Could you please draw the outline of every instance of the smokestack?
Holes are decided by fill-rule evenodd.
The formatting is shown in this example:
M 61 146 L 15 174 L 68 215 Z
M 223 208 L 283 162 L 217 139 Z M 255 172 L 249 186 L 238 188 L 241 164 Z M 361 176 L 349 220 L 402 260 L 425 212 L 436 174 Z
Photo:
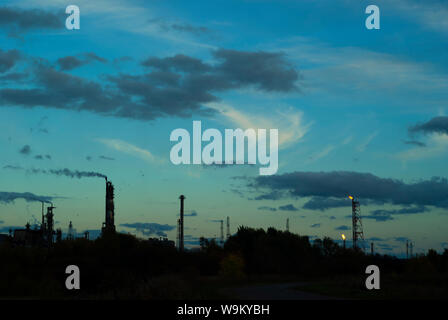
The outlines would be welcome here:
M 222 219 L 220 222 L 220 241 L 222 246 L 224 243 L 224 238 L 223 225 L 224 221 Z
M 182 195 L 179 197 L 180 201 L 180 234 L 179 245 L 179 249 L 181 252 L 184 251 L 184 201 L 186 197 L 183 195 Z
M 44 203 L 42 200 L 42 206 L 41 221 L 42 221 L 41 224 L 41 228 L 43 231 L 45 222 L 44 217 Z
M 105 222 L 103 223 L 102 232 L 115 232 L 114 215 L 115 215 L 114 210 L 114 187 L 112 183 L 113 182 L 107 181 L 107 176 L 106 179 L 106 189 L 105 210 Z
M 230 218 L 231 217 L 227 216 L 227 228 L 226 235 L 227 241 L 230 237 Z

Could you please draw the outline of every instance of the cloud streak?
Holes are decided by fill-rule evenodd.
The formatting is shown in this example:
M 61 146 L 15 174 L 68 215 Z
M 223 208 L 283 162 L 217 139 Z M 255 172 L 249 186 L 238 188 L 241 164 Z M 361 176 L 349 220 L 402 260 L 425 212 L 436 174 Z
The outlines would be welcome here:
M 145 149 L 141 148 L 129 143 L 122 140 L 116 139 L 102 139 L 100 138 L 95 140 L 114 150 L 140 158 L 146 161 L 151 162 L 159 161 L 151 152 Z

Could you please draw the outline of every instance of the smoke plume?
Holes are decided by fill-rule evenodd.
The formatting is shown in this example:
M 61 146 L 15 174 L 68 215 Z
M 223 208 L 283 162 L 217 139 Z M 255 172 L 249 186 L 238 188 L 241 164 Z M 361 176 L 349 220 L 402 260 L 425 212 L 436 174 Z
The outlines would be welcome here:
M 39 202 L 52 203 L 53 197 L 49 196 L 41 196 L 28 192 L 21 193 L 13 192 L 0 192 L 0 202 L 3 203 L 10 203 L 16 200 L 17 199 L 23 199 L 27 201 L 28 202 Z
M 107 176 L 101 173 L 96 172 L 92 171 L 85 171 L 71 170 L 67 168 L 61 169 L 34 169 L 36 168 L 29 169 L 25 169 L 21 167 L 7 165 L 2 168 L 13 170 L 26 170 L 27 173 L 36 174 L 47 174 L 61 176 L 66 176 L 72 178 L 76 178 L 80 179 L 86 177 L 98 177 L 103 178 L 107 180 Z

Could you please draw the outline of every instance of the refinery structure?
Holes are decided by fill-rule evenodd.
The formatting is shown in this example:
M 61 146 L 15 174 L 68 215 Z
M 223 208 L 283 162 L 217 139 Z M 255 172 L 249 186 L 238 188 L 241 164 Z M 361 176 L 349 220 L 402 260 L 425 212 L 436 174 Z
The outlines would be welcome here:
M 63 234 L 61 228 L 55 229 L 54 210 L 57 208 L 50 202 L 42 201 L 42 208 L 41 223 L 32 227 L 29 223 L 22 229 L 9 230 L 9 236 L 2 235 L 1 241 L 9 241 L 15 245 L 22 246 L 29 246 L 52 247 L 55 242 L 61 242 Z M 180 205 L 179 218 L 177 222 L 176 243 L 167 239 L 166 237 L 152 238 L 148 238 L 147 241 L 154 245 L 177 248 L 181 252 L 185 250 L 185 242 L 184 228 L 185 218 L 184 209 L 186 196 L 179 195 Z M 101 236 L 116 233 L 115 218 L 115 209 L 114 200 L 115 198 L 114 185 L 104 176 L 106 184 L 105 203 L 105 217 L 101 229 Z M 352 242 L 354 250 L 365 250 L 363 225 L 362 224 L 360 209 L 360 203 L 357 197 L 349 195 L 352 205 Z M 218 245 L 222 246 L 231 237 L 230 228 L 230 217 L 226 216 L 226 220 L 213 220 L 220 223 L 219 232 Z M 70 221 L 67 234 L 65 239 L 70 240 L 76 239 L 76 232 L 71 221 Z M 85 231 L 80 238 L 89 240 L 89 232 Z M 286 233 L 290 230 L 289 217 L 286 220 Z M 407 252 L 410 251 L 412 257 L 412 242 L 411 245 L 407 244 Z M 370 247 L 371 255 L 375 251 L 371 242 Z M 346 237 L 342 234 L 343 244 L 344 249 Z M 226 223 L 226 231 L 224 234 L 224 223 Z
M 35 246 L 42 247 L 51 247 L 56 243 L 62 241 L 63 235 L 62 228 L 55 229 L 54 210 L 56 207 L 50 202 L 42 201 L 42 212 L 41 223 L 32 227 L 28 222 L 24 229 L 10 229 L 8 236 L 2 235 L 0 241 L 8 241 L 17 246 L 24 246 L 31 247 Z M 114 185 L 104 176 L 106 182 L 105 205 L 105 218 L 101 228 L 101 236 L 109 235 L 116 233 L 115 218 L 115 212 L 114 197 L 115 199 Z M 73 226 L 73 222 L 70 220 L 65 240 L 74 240 L 78 238 L 89 240 L 89 232 L 85 231 L 81 237 L 76 237 L 76 232 Z M 169 247 L 175 247 L 174 241 L 170 241 L 165 237 L 158 238 L 150 238 L 146 241 L 154 245 Z M 183 224 L 183 202 L 184 196 L 181 197 L 182 226 Z M 182 240 L 183 238 L 183 226 L 182 228 Z M 46 203 L 49 205 L 45 207 Z M 183 241 L 182 246 L 183 249 Z
M 61 228 L 55 229 L 54 210 L 56 208 L 51 202 L 46 208 L 45 206 L 46 202 L 42 201 L 42 214 L 40 226 L 36 225 L 32 229 L 29 223 L 26 224 L 25 228 L 21 229 L 10 230 L 9 235 L 9 241 L 16 245 L 27 246 L 31 246 L 52 247 L 55 242 L 60 242 L 62 239 L 62 232 Z M 114 187 L 111 181 L 108 181 L 106 176 L 105 217 L 101 230 L 102 235 L 116 232 L 114 220 L 115 215 L 114 204 Z M 72 221 L 70 221 L 66 238 L 68 240 L 74 240 L 76 237 Z M 85 231 L 81 238 L 89 240 L 89 232 Z

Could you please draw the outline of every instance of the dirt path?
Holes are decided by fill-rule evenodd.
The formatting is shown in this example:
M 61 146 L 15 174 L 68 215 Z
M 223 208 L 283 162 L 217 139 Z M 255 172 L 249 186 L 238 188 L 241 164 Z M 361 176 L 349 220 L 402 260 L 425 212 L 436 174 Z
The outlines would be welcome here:
M 247 286 L 236 288 L 229 288 L 224 291 L 230 297 L 245 300 L 332 300 L 336 298 L 306 292 L 294 289 L 296 287 L 305 285 L 308 283 L 298 282 L 291 283 L 269 284 Z

